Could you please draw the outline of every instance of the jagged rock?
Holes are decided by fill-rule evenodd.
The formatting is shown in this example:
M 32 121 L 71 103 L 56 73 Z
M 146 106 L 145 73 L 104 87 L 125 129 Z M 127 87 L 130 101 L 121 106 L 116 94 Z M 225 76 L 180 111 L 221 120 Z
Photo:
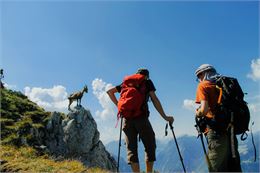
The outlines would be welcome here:
M 114 171 L 116 170 L 116 163 L 114 159 L 106 150 L 103 144 L 99 138 L 99 133 L 97 129 L 97 125 L 90 112 L 82 107 L 75 107 L 73 111 L 69 112 L 67 116 L 64 119 L 61 114 L 56 112 L 52 113 L 52 115 L 47 125 L 46 130 L 46 138 L 45 142 L 48 149 L 50 153 L 57 157 L 74 158 L 81 160 L 86 166 L 94 167 L 98 167 Z

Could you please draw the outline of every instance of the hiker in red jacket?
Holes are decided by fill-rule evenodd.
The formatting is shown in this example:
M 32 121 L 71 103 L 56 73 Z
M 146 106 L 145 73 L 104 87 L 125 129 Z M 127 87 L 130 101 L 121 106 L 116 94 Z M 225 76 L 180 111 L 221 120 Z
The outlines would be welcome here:
M 148 118 L 149 117 L 148 100 L 150 96 L 153 104 L 156 109 L 165 120 L 172 124 L 174 120 L 173 116 L 167 116 L 164 111 L 159 99 L 158 98 L 155 93 L 156 90 L 153 83 L 149 78 L 149 71 L 146 69 L 139 69 L 136 74 L 140 75 L 133 75 L 125 78 L 124 82 L 120 85 L 114 87 L 107 91 L 107 93 L 115 105 L 118 106 L 119 111 L 124 120 L 123 130 L 125 134 L 125 138 L 127 150 L 127 154 L 128 164 L 131 164 L 132 172 L 140 172 L 139 162 L 137 149 L 138 147 L 138 134 L 144 145 L 146 155 L 146 172 L 153 172 L 153 164 L 156 159 L 155 152 L 156 147 L 155 134 L 151 125 Z M 141 107 L 133 111 L 132 116 L 128 112 L 120 111 L 124 104 L 125 100 L 122 100 L 126 97 L 124 94 L 131 91 L 128 90 L 129 87 L 135 90 L 139 90 L 137 94 L 144 92 L 145 96 L 144 102 Z M 141 78 L 141 83 L 135 84 L 127 81 L 132 81 L 133 78 Z M 133 104 L 138 104 L 139 100 L 143 98 L 141 93 Z M 118 101 L 115 95 L 116 92 L 120 93 L 120 98 Z

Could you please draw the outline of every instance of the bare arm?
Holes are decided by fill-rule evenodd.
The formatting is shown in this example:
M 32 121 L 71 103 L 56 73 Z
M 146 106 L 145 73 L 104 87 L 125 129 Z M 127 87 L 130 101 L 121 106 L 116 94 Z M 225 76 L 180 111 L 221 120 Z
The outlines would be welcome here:
M 116 92 L 118 92 L 116 88 L 117 87 L 114 87 L 110 89 L 107 91 L 107 93 L 114 104 L 117 106 L 118 101 L 115 95 Z
M 201 104 L 199 109 L 196 110 L 196 116 L 200 117 L 204 116 L 208 113 L 209 109 L 208 105 L 208 101 L 204 100 L 201 100 Z
M 167 116 L 164 111 L 160 101 L 154 91 L 150 91 L 149 93 L 149 97 L 150 96 L 154 106 L 161 116 L 163 118 L 167 121 L 171 123 L 172 124 L 174 120 L 175 119 L 171 116 Z

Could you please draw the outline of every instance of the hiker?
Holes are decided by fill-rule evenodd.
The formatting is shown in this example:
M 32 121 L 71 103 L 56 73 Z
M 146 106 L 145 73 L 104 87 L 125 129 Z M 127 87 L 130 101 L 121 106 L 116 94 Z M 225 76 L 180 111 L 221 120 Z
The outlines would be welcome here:
M 2 80 L 4 77 L 3 69 L 0 69 L 0 88 L 4 88 L 4 82 L 3 84 Z
M 220 123 L 216 118 L 222 116 L 215 112 L 217 112 L 216 108 L 218 100 L 219 95 L 219 91 L 216 87 L 216 78 L 221 76 L 212 65 L 208 64 L 202 64 L 195 72 L 199 83 L 197 87 L 196 96 L 195 102 L 201 105 L 196 111 L 196 117 L 206 119 L 206 128 L 204 132 L 206 136 L 208 143 L 208 157 L 209 161 L 208 166 L 209 172 L 242 172 L 240 162 L 240 157 L 238 151 L 238 143 L 237 139 L 235 135 L 231 135 L 231 131 L 228 123 L 224 121 Z M 232 158 L 232 154 L 231 149 L 234 149 L 235 158 Z M 231 142 L 233 138 L 233 145 L 232 147 Z
M 139 69 L 136 74 L 141 75 L 136 77 L 144 77 L 144 82 L 141 84 L 145 91 L 145 97 L 144 102 L 142 106 L 142 111 L 135 110 L 140 113 L 133 117 L 131 117 L 131 113 L 128 117 L 126 117 L 127 113 L 122 115 L 124 121 L 123 130 L 125 134 L 125 139 L 127 150 L 127 154 L 128 164 L 130 164 L 133 172 L 140 172 L 140 169 L 137 149 L 138 147 L 138 134 L 139 136 L 139 140 L 141 139 L 145 149 L 146 163 L 146 172 L 153 172 L 153 164 L 156 159 L 155 153 L 156 147 L 155 134 L 148 118 L 149 116 L 148 101 L 149 97 L 150 97 L 155 108 L 160 113 L 161 117 L 171 124 L 172 124 L 174 120 L 173 116 L 167 116 L 164 111 L 159 99 L 158 98 L 155 93 L 156 89 L 153 83 L 149 78 L 149 71 L 146 69 Z M 121 99 L 125 84 L 123 83 L 122 84 L 112 88 L 106 91 L 110 98 L 116 106 L 120 106 L 120 98 L 118 102 L 115 93 L 121 93 Z M 140 100 L 136 99 L 135 103 L 140 101 Z

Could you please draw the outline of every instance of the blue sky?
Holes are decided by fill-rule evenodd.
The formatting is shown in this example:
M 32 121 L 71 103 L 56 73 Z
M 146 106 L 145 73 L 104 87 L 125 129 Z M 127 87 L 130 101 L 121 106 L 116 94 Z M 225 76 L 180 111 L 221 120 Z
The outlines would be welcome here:
M 194 72 L 199 65 L 206 63 L 214 65 L 219 73 L 238 78 L 243 90 L 248 93 L 246 100 L 249 104 L 253 122 L 257 122 L 253 129 L 259 130 L 260 100 L 260 66 L 259 43 L 259 1 L 233 1 L 229 2 L 221 1 L 208 2 L 204 1 L 149 1 L 68 1 L 13 1 L 1 0 L 0 4 L 1 12 L 1 37 L 0 48 L 1 66 L 5 73 L 4 81 L 9 88 L 23 92 L 31 99 L 47 110 L 67 112 L 67 96 L 71 93 L 82 89 L 86 83 L 90 90 L 82 99 L 83 106 L 90 110 L 98 125 L 102 141 L 107 142 L 118 138 L 119 128 L 115 129 L 116 117 L 116 108 L 108 98 L 105 91 L 111 87 L 121 83 L 124 76 L 134 73 L 140 67 L 145 67 L 149 69 L 151 78 L 155 85 L 157 94 L 167 114 L 174 115 L 175 119 L 174 125 L 177 136 L 186 134 L 197 135 L 194 126 L 194 100 L 197 83 L 195 79 Z M 156 133 L 157 138 L 165 140 L 164 131 L 165 122 L 154 109 L 152 103 L 149 103 L 151 112 L 150 119 Z

